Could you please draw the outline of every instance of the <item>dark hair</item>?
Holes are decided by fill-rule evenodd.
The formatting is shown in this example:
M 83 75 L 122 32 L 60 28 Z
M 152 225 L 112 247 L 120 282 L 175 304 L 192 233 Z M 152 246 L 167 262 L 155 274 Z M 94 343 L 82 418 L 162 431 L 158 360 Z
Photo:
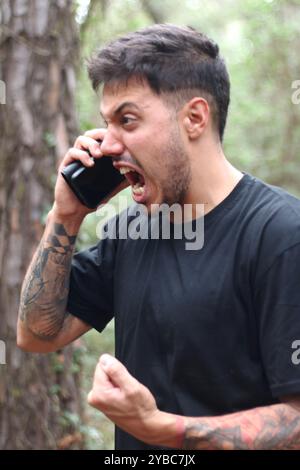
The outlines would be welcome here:
M 224 61 L 220 55 L 218 45 L 203 34 L 190 27 L 184 27 L 168 24 L 156 24 L 144 29 L 128 34 L 113 41 L 98 51 L 88 62 L 88 72 L 94 89 L 97 90 L 100 84 L 117 83 L 127 83 L 130 78 L 135 78 L 147 81 L 153 92 L 164 95 L 178 105 L 200 94 L 208 100 L 211 109 L 212 119 L 222 142 L 230 97 L 230 83 L 228 73 Z

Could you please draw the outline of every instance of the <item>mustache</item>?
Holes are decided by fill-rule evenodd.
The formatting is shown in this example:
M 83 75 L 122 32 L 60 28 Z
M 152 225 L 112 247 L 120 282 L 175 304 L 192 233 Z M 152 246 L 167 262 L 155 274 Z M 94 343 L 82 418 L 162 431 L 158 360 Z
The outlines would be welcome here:
M 130 155 L 126 154 L 128 155 L 122 155 L 114 156 L 112 157 L 112 161 L 118 163 L 125 163 L 123 164 L 130 163 L 135 166 L 142 169 L 143 169 L 141 165 L 135 158 Z

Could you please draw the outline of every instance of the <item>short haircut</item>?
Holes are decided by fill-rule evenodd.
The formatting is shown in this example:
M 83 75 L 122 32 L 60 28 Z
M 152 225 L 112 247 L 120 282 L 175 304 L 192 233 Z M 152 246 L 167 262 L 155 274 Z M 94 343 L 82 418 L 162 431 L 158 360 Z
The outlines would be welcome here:
M 203 96 L 208 102 L 211 110 L 212 122 L 222 142 L 230 98 L 230 81 L 224 60 L 219 54 L 219 46 L 205 35 L 190 27 L 185 27 L 169 24 L 156 24 L 141 30 L 127 34 L 114 40 L 94 54 L 88 62 L 88 72 L 94 89 L 97 90 L 101 84 L 126 84 L 132 78 L 147 82 L 154 93 L 166 97 L 169 103 L 173 103 L 178 108 L 195 96 Z

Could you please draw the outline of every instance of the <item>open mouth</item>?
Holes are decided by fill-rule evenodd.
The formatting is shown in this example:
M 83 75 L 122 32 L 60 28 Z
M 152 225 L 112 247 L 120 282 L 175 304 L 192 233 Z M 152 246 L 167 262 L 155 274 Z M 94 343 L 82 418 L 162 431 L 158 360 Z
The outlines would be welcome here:
M 140 195 L 144 193 L 145 187 L 145 180 L 142 174 L 141 174 L 134 170 L 128 167 L 121 167 L 119 170 L 121 174 L 123 174 L 126 178 L 132 187 L 133 194 L 134 193 Z
M 117 163 L 113 165 L 118 169 L 121 174 L 125 176 L 132 189 L 133 197 L 137 202 L 143 202 L 146 197 L 146 184 L 144 176 L 140 172 L 134 168 L 125 164 L 121 165 Z

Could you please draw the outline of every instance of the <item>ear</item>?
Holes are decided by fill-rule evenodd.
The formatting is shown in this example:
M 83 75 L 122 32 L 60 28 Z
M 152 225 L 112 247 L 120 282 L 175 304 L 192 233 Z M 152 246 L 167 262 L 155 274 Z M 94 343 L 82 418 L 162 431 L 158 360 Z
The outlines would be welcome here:
M 189 139 L 195 139 L 199 137 L 204 131 L 207 127 L 209 119 L 210 111 L 208 101 L 201 97 L 194 97 L 184 106 L 183 111 L 183 124 L 184 128 L 188 135 Z

